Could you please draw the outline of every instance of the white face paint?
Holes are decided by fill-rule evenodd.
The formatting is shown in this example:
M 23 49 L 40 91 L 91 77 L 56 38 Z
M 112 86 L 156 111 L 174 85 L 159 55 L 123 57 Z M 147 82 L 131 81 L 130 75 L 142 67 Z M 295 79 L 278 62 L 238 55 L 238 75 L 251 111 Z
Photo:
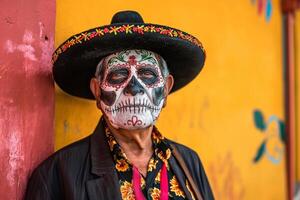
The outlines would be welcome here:
M 158 117 L 162 108 L 164 101 L 164 88 L 165 82 L 160 67 L 162 62 L 161 58 L 152 52 L 144 50 L 127 50 L 110 55 L 103 60 L 104 73 L 100 87 L 101 89 L 101 109 L 115 128 L 134 129 L 144 128 L 154 124 Z

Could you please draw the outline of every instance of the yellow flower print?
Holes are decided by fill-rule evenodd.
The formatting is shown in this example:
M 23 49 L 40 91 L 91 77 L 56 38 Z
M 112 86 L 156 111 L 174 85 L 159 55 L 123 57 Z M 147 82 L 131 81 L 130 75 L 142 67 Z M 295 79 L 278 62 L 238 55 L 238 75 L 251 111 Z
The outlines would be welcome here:
M 162 135 L 158 132 L 157 131 L 153 131 L 152 135 L 152 139 L 154 143 L 159 143 L 161 142 L 159 141 L 163 139 Z
M 171 150 L 169 149 L 167 149 L 166 154 L 166 159 L 169 159 L 171 155 Z
M 160 190 L 157 188 L 152 188 L 154 189 L 150 189 L 150 193 L 151 193 L 152 200 L 160 200 Z
M 111 151 L 113 150 L 114 145 L 118 144 L 117 143 L 114 138 L 111 134 L 108 128 L 105 128 L 105 133 L 108 139 L 109 146 Z
M 162 134 L 158 131 L 156 127 L 154 127 L 152 134 L 152 139 L 154 142 L 159 143 L 161 139 L 162 141 L 164 139 L 164 135 L 163 137 Z
M 105 128 L 105 133 L 107 137 L 112 137 L 110 130 L 106 127 Z
M 145 179 L 141 177 L 141 188 L 144 189 L 146 185 L 145 180 Z
M 166 163 L 169 158 L 170 158 L 171 154 L 171 150 L 169 149 L 167 149 L 165 153 L 165 155 L 161 150 L 158 154 L 158 157 L 164 162 Z
M 169 171 L 170 170 L 169 165 L 169 163 L 168 162 L 164 163 L 166 164 L 167 171 Z
M 156 165 L 157 167 L 158 160 L 156 160 L 153 158 L 151 158 L 148 165 L 148 172 L 150 172 L 156 169 Z
M 170 181 L 170 190 L 175 193 L 176 197 L 177 196 L 185 197 L 184 192 L 181 190 L 177 180 L 175 176 L 173 176 L 173 177 Z
M 130 162 L 127 157 L 126 155 L 122 150 L 121 148 L 121 155 L 125 158 L 128 163 L 130 163 Z
M 188 181 L 186 179 L 186 186 L 190 194 L 191 194 L 192 200 L 196 200 L 194 196 L 194 194 L 191 189 Z
M 113 151 L 114 145 L 118 144 L 117 143 L 113 137 L 109 137 L 108 140 L 109 146 L 111 151 Z
M 115 165 L 117 170 L 123 172 L 127 171 L 129 167 L 128 163 L 123 159 L 119 159 L 121 160 L 116 160 L 116 165 Z
M 121 187 L 120 187 L 122 198 L 122 200 L 135 200 L 135 197 L 134 192 L 132 186 L 132 184 L 126 181 L 125 181 L 121 183 Z
M 156 183 L 160 182 L 160 178 L 161 172 L 159 171 L 155 178 L 155 183 Z

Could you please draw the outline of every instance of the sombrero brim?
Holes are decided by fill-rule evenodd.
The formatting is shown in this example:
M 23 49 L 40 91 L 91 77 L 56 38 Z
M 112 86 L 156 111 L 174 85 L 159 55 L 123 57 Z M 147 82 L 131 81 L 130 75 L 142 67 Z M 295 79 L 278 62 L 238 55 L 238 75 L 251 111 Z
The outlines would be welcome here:
M 199 73 L 204 65 L 205 57 L 205 52 L 201 44 L 196 38 L 189 34 L 179 30 L 165 26 L 146 23 L 136 23 L 132 24 L 115 24 L 94 28 L 75 35 L 66 40 L 61 46 L 57 48 L 52 57 L 53 65 L 53 73 L 54 79 L 60 88 L 64 91 L 72 95 L 89 99 L 95 99 L 90 90 L 90 79 L 94 76 L 97 65 L 102 58 L 116 52 L 128 49 L 143 49 L 152 51 L 158 54 L 164 58 L 168 66 L 170 72 L 173 76 L 175 81 L 171 92 L 178 90 L 193 80 Z

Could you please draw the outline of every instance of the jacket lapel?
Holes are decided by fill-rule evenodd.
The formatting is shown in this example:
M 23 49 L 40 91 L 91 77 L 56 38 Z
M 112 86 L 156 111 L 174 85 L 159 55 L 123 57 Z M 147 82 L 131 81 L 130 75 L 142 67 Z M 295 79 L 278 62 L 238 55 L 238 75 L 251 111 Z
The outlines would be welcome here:
M 192 200 L 191 194 L 190 193 L 186 186 L 186 181 L 184 176 L 182 175 L 184 174 L 182 170 L 180 168 L 173 155 L 172 155 L 169 160 L 169 163 L 173 171 L 176 176 L 176 177 L 178 180 L 179 184 L 183 190 L 187 199 L 190 200 Z
M 116 174 L 114 173 L 108 174 L 110 173 L 106 173 L 106 174 L 102 176 L 92 180 L 87 181 L 86 184 L 87 191 L 89 199 L 90 200 L 105 200 L 112 199 L 121 200 L 121 196 L 118 182 L 114 180 L 117 179 Z
M 114 164 L 113 159 L 109 150 L 109 147 L 104 134 L 103 118 L 101 118 L 94 132 L 91 136 L 90 146 L 91 158 L 91 173 L 97 176 L 96 178 L 86 182 L 86 187 L 89 199 L 92 200 L 106 200 L 108 199 L 121 200 L 120 185 L 119 187 L 118 179 Z

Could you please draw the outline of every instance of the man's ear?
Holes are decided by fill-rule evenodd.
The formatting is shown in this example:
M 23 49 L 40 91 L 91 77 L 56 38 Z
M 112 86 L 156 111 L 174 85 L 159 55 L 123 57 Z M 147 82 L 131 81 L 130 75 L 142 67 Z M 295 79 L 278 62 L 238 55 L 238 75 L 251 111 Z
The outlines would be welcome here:
M 174 80 L 173 76 L 169 74 L 166 78 L 166 82 L 164 88 L 164 98 L 165 96 L 163 107 L 165 107 L 166 106 L 167 98 L 172 89 L 174 84 Z
M 97 78 L 93 77 L 90 81 L 90 89 L 94 96 L 96 100 L 96 101 L 100 101 L 100 97 L 101 93 L 99 85 L 99 80 Z

